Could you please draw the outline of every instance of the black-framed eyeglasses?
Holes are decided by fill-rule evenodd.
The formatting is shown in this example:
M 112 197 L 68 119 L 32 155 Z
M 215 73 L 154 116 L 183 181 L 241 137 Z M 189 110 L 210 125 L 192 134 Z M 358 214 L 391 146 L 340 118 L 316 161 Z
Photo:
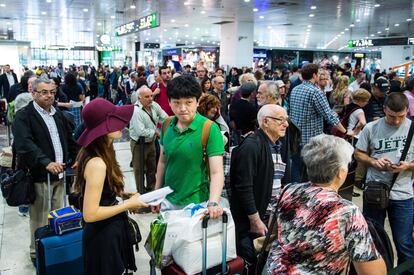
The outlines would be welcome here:
M 275 120 L 280 124 L 282 124 L 286 122 L 289 122 L 289 118 L 287 117 L 281 117 L 277 118 L 279 117 L 266 116 L 266 118 L 274 119 Z
M 43 96 L 45 96 L 49 94 L 53 96 L 56 95 L 56 89 L 52 89 L 54 90 L 43 90 L 37 91 L 37 90 L 35 91 Z

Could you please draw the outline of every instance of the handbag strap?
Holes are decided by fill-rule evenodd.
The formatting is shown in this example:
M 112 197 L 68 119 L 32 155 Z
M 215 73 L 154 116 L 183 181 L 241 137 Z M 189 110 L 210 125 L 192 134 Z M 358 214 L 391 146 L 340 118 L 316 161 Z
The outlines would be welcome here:
M 283 196 L 286 191 L 287 190 L 289 185 L 288 185 L 283 188 L 283 189 L 277 203 L 275 207 L 275 210 L 272 216 L 272 220 L 267 233 L 260 252 L 260 255 L 263 255 L 269 243 L 270 239 L 271 236 L 276 225 L 276 230 L 275 234 L 277 239 L 278 231 L 277 221 L 278 209 L 280 204 Z
M 408 151 L 410 147 L 414 132 L 414 121 L 411 121 L 411 122 L 405 145 L 400 159 L 400 162 L 405 160 L 408 153 Z M 393 178 L 391 183 L 390 190 L 393 188 L 393 184 L 394 185 L 399 174 L 400 173 L 395 173 L 394 175 L 393 173 Z
M 156 127 L 157 125 L 152 116 L 145 108 L 146 107 L 142 107 L 142 109 L 150 118 L 152 122 Z

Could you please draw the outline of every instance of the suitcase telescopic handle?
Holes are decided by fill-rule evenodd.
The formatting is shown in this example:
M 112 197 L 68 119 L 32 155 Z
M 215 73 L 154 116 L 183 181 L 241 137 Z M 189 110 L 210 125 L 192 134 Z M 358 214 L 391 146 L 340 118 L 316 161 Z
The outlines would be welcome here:
M 52 210 L 51 199 L 52 201 L 51 190 L 51 177 L 49 172 L 47 172 L 47 182 L 48 200 L 48 208 L 50 213 Z M 64 170 L 63 173 L 63 194 L 64 206 L 66 207 L 68 205 L 66 195 L 66 170 Z
M 226 212 L 223 212 L 222 217 L 222 232 L 223 236 L 222 241 L 222 270 L 221 274 L 227 274 L 227 261 L 226 263 L 227 257 L 227 232 L 228 216 Z M 203 238 L 202 241 L 202 274 L 205 275 L 207 274 L 207 230 L 208 222 L 210 218 L 208 214 L 203 218 L 202 223 Z
M 208 227 L 208 222 L 210 218 L 209 214 L 208 214 L 204 216 L 202 222 L 202 227 L 203 229 Z M 222 222 L 224 223 L 228 223 L 228 216 L 226 212 L 223 212 L 222 217 Z

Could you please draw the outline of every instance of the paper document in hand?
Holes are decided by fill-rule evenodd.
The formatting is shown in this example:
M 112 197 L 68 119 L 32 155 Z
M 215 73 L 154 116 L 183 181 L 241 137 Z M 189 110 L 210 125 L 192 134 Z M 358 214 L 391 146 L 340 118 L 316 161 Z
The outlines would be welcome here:
M 140 200 L 150 205 L 157 205 L 161 203 L 165 198 L 168 194 L 172 193 L 174 191 L 169 187 L 164 187 L 148 193 L 146 193 L 140 196 Z

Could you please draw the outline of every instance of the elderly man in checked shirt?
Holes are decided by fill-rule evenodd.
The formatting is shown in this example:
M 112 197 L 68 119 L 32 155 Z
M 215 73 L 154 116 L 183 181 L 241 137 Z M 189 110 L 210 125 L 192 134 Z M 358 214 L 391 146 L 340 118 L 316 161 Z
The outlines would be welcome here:
M 347 134 L 347 130 L 342 125 L 336 113 L 330 109 L 329 104 L 324 94 L 317 85 L 319 77 L 318 74 L 318 65 L 314 64 L 306 64 L 301 70 L 303 81 L 303 83 L 294 88 L 290 96 L 290 103 L 289 116 L 292 121 L 301 130 L 301 148 L 313 137 L 323 133 L 323 123 L 325 119 L 331 126 L 337 127 L 340 132 Z M 292 156 L 292 182 L 302 182 L 307 180 L 307 179 L 303 163 L 300 157 L 300 149 L 298 154 Z

